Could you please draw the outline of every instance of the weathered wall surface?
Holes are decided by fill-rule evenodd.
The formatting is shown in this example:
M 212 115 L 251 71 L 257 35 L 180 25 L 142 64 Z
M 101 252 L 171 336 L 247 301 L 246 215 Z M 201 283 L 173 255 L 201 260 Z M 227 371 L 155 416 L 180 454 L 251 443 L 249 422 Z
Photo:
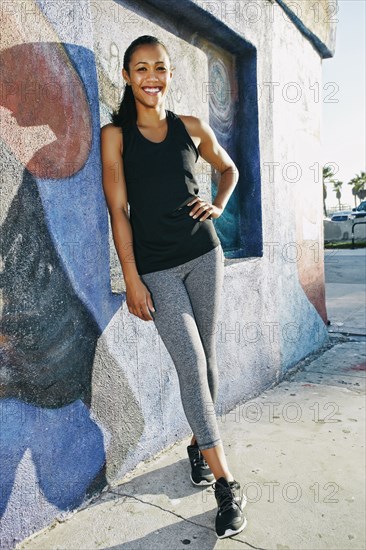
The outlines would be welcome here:
M 334 25 L 312 24 L 307 11 L 300 22 L 286 18 L 280 2 L 256 2 L 261 12 L 251 12 L 253 2 L 166 2 L 162 0 L 133 2 L 105 0 L 101 3 L 30 0 L 20 3 L 5 3 L 2 16 L 1 74 L 1 138 L 2 150 L 0 302 L 2 313 L 0 340 L 1 484 L 1 542 L 6 548 L 47 524 L 53 518 L 79 505 L 92 491 L 120 478 L 140 461 L 190 432 L 180 402 L 177 376 L 170 357 L 153 326 L 129 315 L 113 255 L 107 210 L 102 190 L 98 129 L 109 121 L 108 114 L 118 103 L 122 89 L 121 65 L 124 49 L 140 34 L 155 34 L 168 44 L 176 69 L 167 107 L 180 114 L 195 114 L 207 120 L 240 167 L 241 178 L 228 209 L 217 228 L 226 254 L 223 305 L 217 331 L 220 390 L 216 411 L 223 412 L 281 379 L 283 371 L 317 348 L 327 339 L 324 291 L 321 179 L 317 179 L 321 104 L 315 93 L 321 85 L 321 62 L 334 48 Z M 200 168 L 201 194 L 208 198 L 215 193 L 215 176 L 202 161 Z
M 283 7 L 283 19 L 296 22 L 298 29 L 308 38 L 314 43 L 324 58 L 330 57 L 334 55 L 336 42 L 336 31 L 338 20 L 338 4 L 336 0 L 317 0 L 316 2 L 285 0 L 275 0 L 279 6 Z

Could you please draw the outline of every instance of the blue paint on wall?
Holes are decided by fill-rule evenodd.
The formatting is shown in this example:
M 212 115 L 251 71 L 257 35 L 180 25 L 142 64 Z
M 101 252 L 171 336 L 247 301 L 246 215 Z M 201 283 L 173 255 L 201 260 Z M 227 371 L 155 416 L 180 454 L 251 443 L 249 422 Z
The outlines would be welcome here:
M 78 172 L 68 179 L 37 179 L 39 191 L 47 218 L 47 223 L 57 251 L 64 264 L 65 269 L 79 297 L 92 314 L 102 332 L 121 305 L 121 297 L 112 293 L 110 287 L 108 225 L 107 208 L 102 186 L 100 151 L 100 122 L 97 78 L 94 53 L 85 48 L 69 44 L 63 45 L 84 86 L 89 106 L 92 125 L 92 143 L 89 157 L 84 167 Z
M 90 416 L 92 385 L 92 371 L 98 338 L 121 304 L 121 297 L 112 294 L 110 286 L 108 214 L 102 187 L 99 140 L 99 105 L 94 53 L 73 45 L 64 45 L 85 87 L 93 128 L 91 148 L 86 164 L 75 174 L 63 179 L 37 179 L 26 167 L 1 229 L 1 245 L 5 265 L 0 275 L 0 285 L 3 295 L 3 315 L 1 327 L 0 380 L 3 398 L 0 402 L 1 433 L 0 510 L 4 515 L 2 522 L 2 539 L 12 545 L 14 537 L 23 537 L 53 518 L 57 508 L 61 510 L 72 509 L 81 503 L 86 494 L 105 485 L 105 449 L 101 430 Z M 30 452 L 37 483 L 46 503 L 41 505 L 36 501 L 31 509 L 24 503 L 21 492 L 14 485 L 16 471 L 27 448 Z M 123 451 L 130 451 L 137 442 L 143 427 L 142 413 L 126 380 L 121 398 L 132 407 L 136 427 L 134 437 L 129 437 Z M 49 60 L 61 46 L 54 43 L 30 44 L 20 44 L 13 53 L 38 54 Z M 10 517 L 15 511 L 19 518 Z
M 36 480 L 29 479 L 26 486 L 18 486 L 15 490 L 19 505 L 35 507 L 41 492 L 49 503 L 61 510 L 67 510 L 79 505 L 83 501 L 87 489 L 104 464 L 105 456 L 104 443 L 102 433 L 94 421 L 90 418 L 89 409 L 80 400 L 59 409 L 48 409 L 37 407 L 13 398 L 0 401 L 0 416 L 2 424 L 0 434 L 0 484 L 2 493 L 0 501 L 0 516 L 3 516 L 1 530 L 3 543 L 7 542 L 9 548 L 13 540 L 21 540 L 22 535 L 19 531 L 19 521 L 15 521 L 11 510 L 7 514 L 6 507 L 11 493 L 14 489 L 14 482 L 18 466 L 26 450 L 31 451 L 31 457 L 37 476 Z M 38 528 L 42 528 L 44 519 L 33 517 L 33 523 L 40 522 Z M 48 520 L 52 519 L 53 513 Z
M 236 256 L 228 257 L 263 257 L 262 212 L 261 189 L 260 154 L 258 117 L 257 74 L 257 54 L 251 50 L 238 58 L 238 81 L 240 85 L 240 102 L 241 108 L 238 114 L 239 119 L 237 141 L 238 168 L 240 173 L 240 179 L 238 185 L 238 200 L 240 207 L 241 248 Z
M 284 11 L 291 21 L 295 24 L 298 29 L 313 45 L 320 54 L 322 58 L 329 58 L 334 56 L 335 50 L 333 49 L 332 51 L 311 31 L 307 28 L 301 20 L 294 12 L 291 8 L 291 4 L 289 7 L 283 0 L 275 0 L 278 4 Z M 328 12 L 329 22 L 333 22 L 333 25 L 337 20 L 331 18 L 336 16 L 336 12 L 332 13 L 331 8 L 337 5 L 334 3 L 328 5 Z M 302 6 L 297 6 L 295 2 L 296 9 Z M 314 9 L 315 9 L 316 3 L 314 3 Z M 315 16 L 315 10 L 313 16 Z
M 228 202 L 223 214 L 220 218 L 213 220 L 224 249 L 226 257 L 237 258 L 263 255 L 262 222 L 260 163 L 259 142 L 257 85 L 256 68 L 256 52 L 252 49 L 237 57 L 237 71 L 236 78 L 239 89 L 239 100 L 235 110 L 235 130 L 233 138 L 228 144 L 227 150 L 237 166 L 239 173 L 239 179 L 236 187 Z M 216 194 L 216 185 L 212 193 Z

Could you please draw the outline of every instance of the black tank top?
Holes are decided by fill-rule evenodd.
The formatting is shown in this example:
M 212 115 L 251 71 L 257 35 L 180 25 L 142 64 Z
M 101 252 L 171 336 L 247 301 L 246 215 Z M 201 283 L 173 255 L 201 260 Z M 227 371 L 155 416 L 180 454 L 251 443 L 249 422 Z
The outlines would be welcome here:
M 123 129 L 123 153 L 124 171 L 130 208 L 130 222 L 133 234 L 133 248 L 137 270 L 140 275 L 176 266 L 195 258 L 218 246 L 220 242 L 211 217 L 202 222 L 188 215 L 193 206 L 186 206 L 191 199 L 199 194 L 199 187 L 195 173 L 195 165 L 199 157 L 199 153 L 182 120 L 172 111 L 166 110 L 168 129 L 166 137 L 162 142 L 155 143 L 144 137 L 138 128 L 136 122 Z

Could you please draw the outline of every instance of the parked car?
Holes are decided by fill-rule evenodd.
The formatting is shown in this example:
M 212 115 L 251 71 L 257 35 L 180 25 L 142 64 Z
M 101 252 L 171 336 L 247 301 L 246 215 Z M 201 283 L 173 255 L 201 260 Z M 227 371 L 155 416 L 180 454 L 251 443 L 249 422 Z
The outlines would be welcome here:
M 344 211 L 339 211 L 331 215 L 330 219 L 324 221 L 324 241 L 343 241 L 351 239 L 352 229 L 352 225 L 354 222 L 354 212 L 351 210 L 346 210 Z
M 359 218 L 366 217 L 366 200 L 364 201 L 363 201 L 357 206 L 359 207 L 352 208 L 352 214 L 354 218 Z
M 353 219 L 354 216 L 352 215 L 355 214 L 351 211 L 340 211 L 335 213 L 330 217 L 331 221 L 336 222 L 345 221 Z
M 366 201 L 362 201 L 359 206 L 360 210 L 355 209 L 336 212 L 328 218 L 323 218 L 324 236 L 324 241 L 327 242 L 343 241 L 350 240 L 352 236 L 352 232 L 353 230 L 356 239 L 366 239 L 366 224 L 354 226 L 354 224 L 359 217 L 364 217 L 366 222 Z

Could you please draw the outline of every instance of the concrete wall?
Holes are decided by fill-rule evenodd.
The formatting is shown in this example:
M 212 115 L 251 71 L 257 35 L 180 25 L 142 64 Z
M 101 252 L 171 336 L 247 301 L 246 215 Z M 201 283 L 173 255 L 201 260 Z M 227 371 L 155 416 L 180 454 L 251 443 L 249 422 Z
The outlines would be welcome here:
M 354 219 L 353 220 L 339 221 L 332 221 L 325 219 L 323 223 L 324 231 L 324 242 L 335 242 L 348 241 L 352 240 L 352 227 L 353 229 L 353 236 L 355 242 L 360 241 L 366 241 L 366 220 L 363 218 L 359 218 L 358 220 Z M 357 226 L 352 224 L 357 223 Z
M 3 81 L 1 92 L 1 137 L 2 153 L 0 297 L 2 316 L 0 339 L 1 483 L 1 542 L 7 548 L 79 504 L 108 481 L 115 482 L 139 462 L 190 432 L 180 403 L 178 382 L 173 363 L 153 325 L 129 315 L 114 256 L 107 210 L 102 190 L 98 131 L 120 99 L 122 81 L 120 73 L 124 48 L 140 34 L 155 34 L 167 42 L 177 69 L 167 107 L 180 114 L 192 113 L 207 119 L 240 168 L 240 180 L 223 218 L 216 221 L 225 254 L 225 277 L 223 303 L 217 334 L 220 387 L 217 410 L 222 413 L 280 380 L 283 372 L 327 341 L 324 288 L 321 178 L 314 177 L 319 156 L 321 102 L 313 95 L 316 82 L 321 87 L 321 59 L 334 53 L 334 24 L 312 23 L 307 11 L 302 20 L 289 17 L 283 2 L 256 1 L 258 12 L 252 12 L 253 2 L 176 2 L 156 1 L 51 2 L 30 0 L 20 3 L 3 3 L 0 64 Z M 203 197 L 215 196 L 215 175 L 202 161 L 200 174 Z

